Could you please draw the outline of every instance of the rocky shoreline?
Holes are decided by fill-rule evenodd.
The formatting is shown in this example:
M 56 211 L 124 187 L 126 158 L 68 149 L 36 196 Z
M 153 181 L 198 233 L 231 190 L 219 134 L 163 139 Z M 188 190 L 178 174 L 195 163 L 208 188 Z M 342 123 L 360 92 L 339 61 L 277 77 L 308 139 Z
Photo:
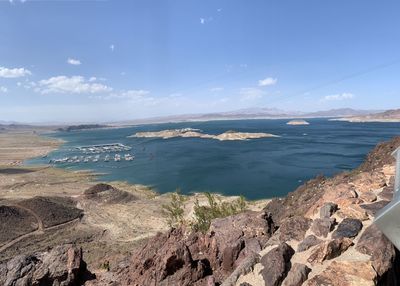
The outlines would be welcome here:
M 167 139 L 180 137 L 187 138 L 196 138 L 213 139 L 221 141 L 231 140 L 245 140 L 262 138 L 275 137 L 280 137 L 269 133 L 251 133 L 245 132 L 227 131 L 223 133 L 216 135 L 206 134 L 201 132 L 201 130 L 189 128 L 183 128 L 185 129 L 180 129 L 166 130 L 150 132 L 139 132 L 129 137 L 146 138 L 158 138 Z

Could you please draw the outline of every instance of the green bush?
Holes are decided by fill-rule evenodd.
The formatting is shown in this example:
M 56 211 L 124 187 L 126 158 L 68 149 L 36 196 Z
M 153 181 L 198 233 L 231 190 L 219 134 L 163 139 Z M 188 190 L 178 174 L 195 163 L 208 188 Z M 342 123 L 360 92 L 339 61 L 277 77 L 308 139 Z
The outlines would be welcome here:
M 166 217 L 168 225 L 171 227 L 175 227 L 184 224 L 184 203 L 186 199 L 182 194 L 181 196 L 179 189 L 176 192 L 171 194 L 171 201 L 170 203 L 166 205 L 162 205 L 162 211 L 164 216 Z
M 209 193 L 204 193 L 208 201 L 208 205 L 200 206 L 198 200 L 196 200 L 194 208 L 194 217 L 193 221 L 191 225 L 194 231 L 200 231 L 204 233 L 208 231 L 212 220 L 216 218 L 221 218 L 240 213 L 246 210 L 246 202 L 243 196 L 232 202 L 221 202 L 221 200 L 217 200 L 215 196 Z

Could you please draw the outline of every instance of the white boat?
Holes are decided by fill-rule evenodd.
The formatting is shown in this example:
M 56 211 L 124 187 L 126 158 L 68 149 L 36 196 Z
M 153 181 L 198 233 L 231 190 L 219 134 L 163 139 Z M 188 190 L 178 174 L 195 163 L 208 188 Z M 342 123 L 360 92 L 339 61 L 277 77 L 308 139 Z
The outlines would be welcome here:
M 110 158 L 109 155 L 106 155 L 104 159 L 104 162 L 108 162 Z
M 130 154 L 125 154 L 124 157 L 125 160 L 128 161 L 132 161 L 134 158 L 135 157 Z
M 118 162 L 121 161 L 121 156 L 119 154 L 115 154 L 114 159 L 114 161 Z

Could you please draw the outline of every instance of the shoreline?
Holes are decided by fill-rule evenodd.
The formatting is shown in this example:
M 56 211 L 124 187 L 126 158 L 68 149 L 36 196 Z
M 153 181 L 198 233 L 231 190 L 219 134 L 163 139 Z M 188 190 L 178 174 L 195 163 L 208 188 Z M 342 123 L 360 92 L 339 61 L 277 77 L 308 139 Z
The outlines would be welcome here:
M 399 123 L 400 121 L 400 119 L 367 119 L 349 118 L 334 118 L 329 120 L 330 121 L 338 121 L 354 123 Z

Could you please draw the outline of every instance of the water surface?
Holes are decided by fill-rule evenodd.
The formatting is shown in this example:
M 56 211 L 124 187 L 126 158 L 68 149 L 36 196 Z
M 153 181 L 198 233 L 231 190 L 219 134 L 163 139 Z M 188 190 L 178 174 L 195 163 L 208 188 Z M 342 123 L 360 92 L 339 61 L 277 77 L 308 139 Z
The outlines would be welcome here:
M 59 167 L 77 170 L 88 169 L 104 174 L 98 179 L 107 181 L 120 180 L 153 186 L 159 193 L 170 192 L 178 188 L 184 193 L 203 191 L 219 192 L 228 195 L 237 195 L 241 194 L 250 199 L 268 198 L 285 195 L 307 180 L 321 174 L 330 176 L 341 171 L 355 168 L 362 162 L 368 152 L 378 143 L 399 134 L 400 123 L 352 123 L 313 118 L 308 126 L 292 126 L 286 125 L 287 120 L 242 120 L 157 124 L 115 129 L 90 130 L 69 132 L 61 132 L 49 135 L 68 141 L 46 158 L 36 158 L 27 163 L 48 163 L 49 159 L 82 154 L 73 148 L 77 146 L 118 142 L 132 147 L 132 152 L 136 157 L 134 161 L 109 162 L 69 163 L 56 165 Z M 208 134 L 218 134 L 230 130 L 246 132 L 263 132 L 277 134 L 280 138 L 265 138 L 246 141 L 221 141 L 199 138 L 174 138 L 170 139 L 150 138 L 128 138 L 126 137 L 140 131 L 154 131 L 186 127 L 197 128 Z

